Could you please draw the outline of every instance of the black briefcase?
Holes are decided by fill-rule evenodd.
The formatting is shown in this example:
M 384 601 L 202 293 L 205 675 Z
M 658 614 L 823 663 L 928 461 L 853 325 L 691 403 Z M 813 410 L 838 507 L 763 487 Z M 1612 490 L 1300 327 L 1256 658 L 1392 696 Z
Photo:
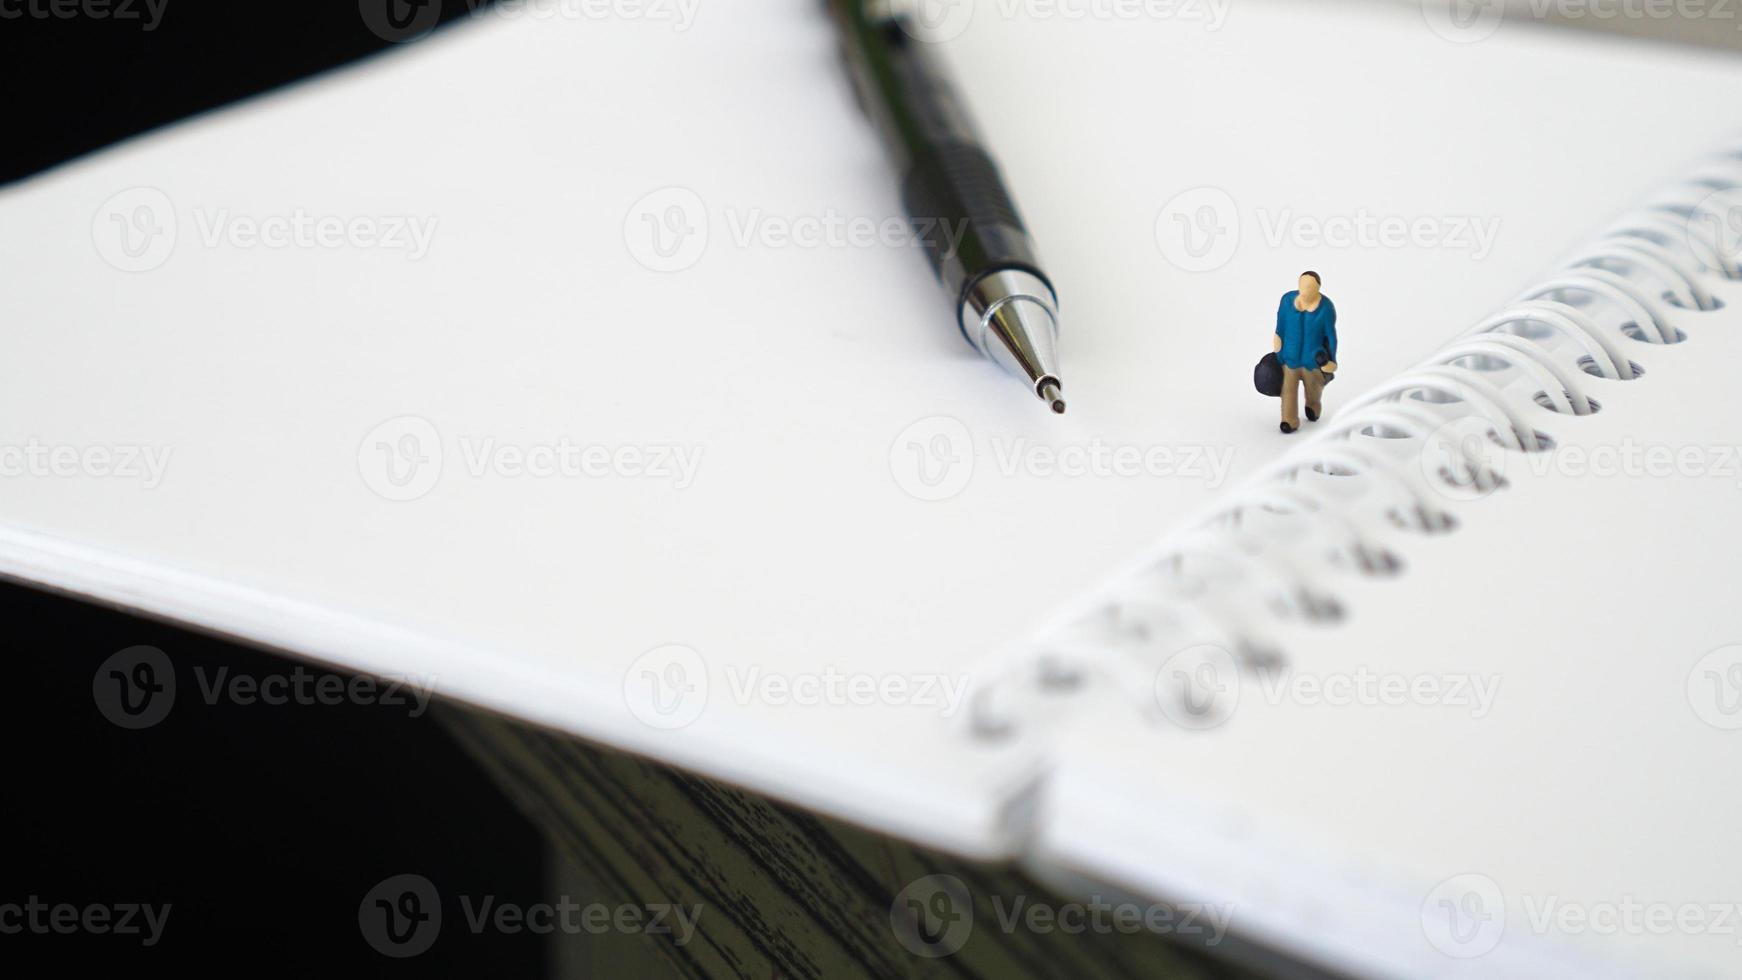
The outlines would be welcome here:
M 1258 393 L 1270 397 L 1280 397 L 1282 392 L 1283 370 L 1276 353 L 1267 353 L 1256 365 L 1254 371 L 1254 384 Z

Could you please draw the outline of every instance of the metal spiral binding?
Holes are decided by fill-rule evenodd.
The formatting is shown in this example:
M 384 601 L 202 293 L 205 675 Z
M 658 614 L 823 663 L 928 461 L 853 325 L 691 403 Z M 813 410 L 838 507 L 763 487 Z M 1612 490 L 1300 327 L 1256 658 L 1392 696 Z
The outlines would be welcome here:
M 1528 399 L 1556 414 L 1584 417 L 1601 409 L 1587 391 L 1587 377 L 1632 383 L 1642 372 L 1626 355 L 1626 343 L 1672 345 L 1686 339 L 1675 312 L 1719 309 L 1708 277 L 1742 280 L 1742 144 L 1741 139 L 1615 223 L 1554 273 L 1411 369 L 1344 406 L 1325 430 L 1258 473 L 1183 531 L 1170 536 L 1106 586 L 1073 606 L 1037 642 L 999 660 L 982 674 L 967 716 L 972 737 L 993 742 L 1049 728 L 1077 696 L 1099 688 L 1151 720 L 1161 717 L 1158 666 L 1191 637 L 1213 637 L 1244 670 L 1274 670 L 1284 662 L 1284 649 L 1239 614 L 1256 597 L 1281 617 L 1324 622 L 1341 617 L 1341 605 L 1284 549 L 1268 548 L 1247 527 L 1258 515 L 1309 517 L 1338 541 L 1331 554 L 1362 575 L 1399 575 L 1399 561 L 1345 509 L 1350 481 L 1379 495 L 1397 533 L 1452 533 L 1458 525 L 1452 498 L 1430 486 L 1433 478 L 1480 495 L 1503 488 L 1506 481 L 1467 440 L 1447 440 L 1440 474 L 1414 473 L 1378 446 L 1402 440 L 1424 444 L 1453 424 L 1468 424 L 1508 451 L 1554 452 L 1554 440 L 1528 423 Z M 1302 480 L 1308 474 L 1349 479 Z

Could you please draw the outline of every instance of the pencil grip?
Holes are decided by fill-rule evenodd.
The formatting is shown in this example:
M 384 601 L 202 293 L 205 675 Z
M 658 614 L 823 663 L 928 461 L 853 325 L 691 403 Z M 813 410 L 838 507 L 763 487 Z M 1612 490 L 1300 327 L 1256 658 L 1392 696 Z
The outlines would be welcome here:
M 1033 244 L 991 158 L 976 143 L 958 142 L 934 145 L 916 158 L 903 184 L 903 202 L 915 233 L 942 282 L 959 295 L 977 278 L 1002 269 L 1023 269 L 1039 275 Z

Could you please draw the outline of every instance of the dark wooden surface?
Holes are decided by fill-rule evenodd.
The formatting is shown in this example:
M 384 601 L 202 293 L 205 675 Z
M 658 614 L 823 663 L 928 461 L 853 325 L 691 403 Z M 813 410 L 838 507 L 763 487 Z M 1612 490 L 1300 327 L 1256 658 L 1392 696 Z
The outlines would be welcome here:
M 1232 969 L 1186 944 L 1145 932 L 1077 933 L 1002 928 L 996 902 L 1061 905 L 1069 901 L 1013 867 L 961 861 L 763 799 L 737 789 L 499 717 L 448 706 L 441 718 L 588 882 L 617 901 L 701 906 L 696 935 L 685 945 L 639 936 L 634 940 L 653 944 L 674 978 L 886 978 L 1193 978 L 1236 975 Z M 898 937 L 891 906 L 908 885 L 939 874 L 960 880 L 969 894 L 953 908 L 972 910 L 961 947 L 935 959 L 914 954 Z M 597 975 L 634 957 L 617 939 L 593 952 L 565 957 L 574 975 Z

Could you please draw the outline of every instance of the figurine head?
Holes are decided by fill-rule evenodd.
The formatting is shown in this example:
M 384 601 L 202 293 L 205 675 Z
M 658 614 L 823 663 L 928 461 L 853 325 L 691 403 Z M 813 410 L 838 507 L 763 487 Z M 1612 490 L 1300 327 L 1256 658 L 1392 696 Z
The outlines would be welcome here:
M 1318 273 L 1310 270 L 1300 274 L 1298 287 L 1301 298 L 1309 304 L 1320 298 L 1322 281 Z

